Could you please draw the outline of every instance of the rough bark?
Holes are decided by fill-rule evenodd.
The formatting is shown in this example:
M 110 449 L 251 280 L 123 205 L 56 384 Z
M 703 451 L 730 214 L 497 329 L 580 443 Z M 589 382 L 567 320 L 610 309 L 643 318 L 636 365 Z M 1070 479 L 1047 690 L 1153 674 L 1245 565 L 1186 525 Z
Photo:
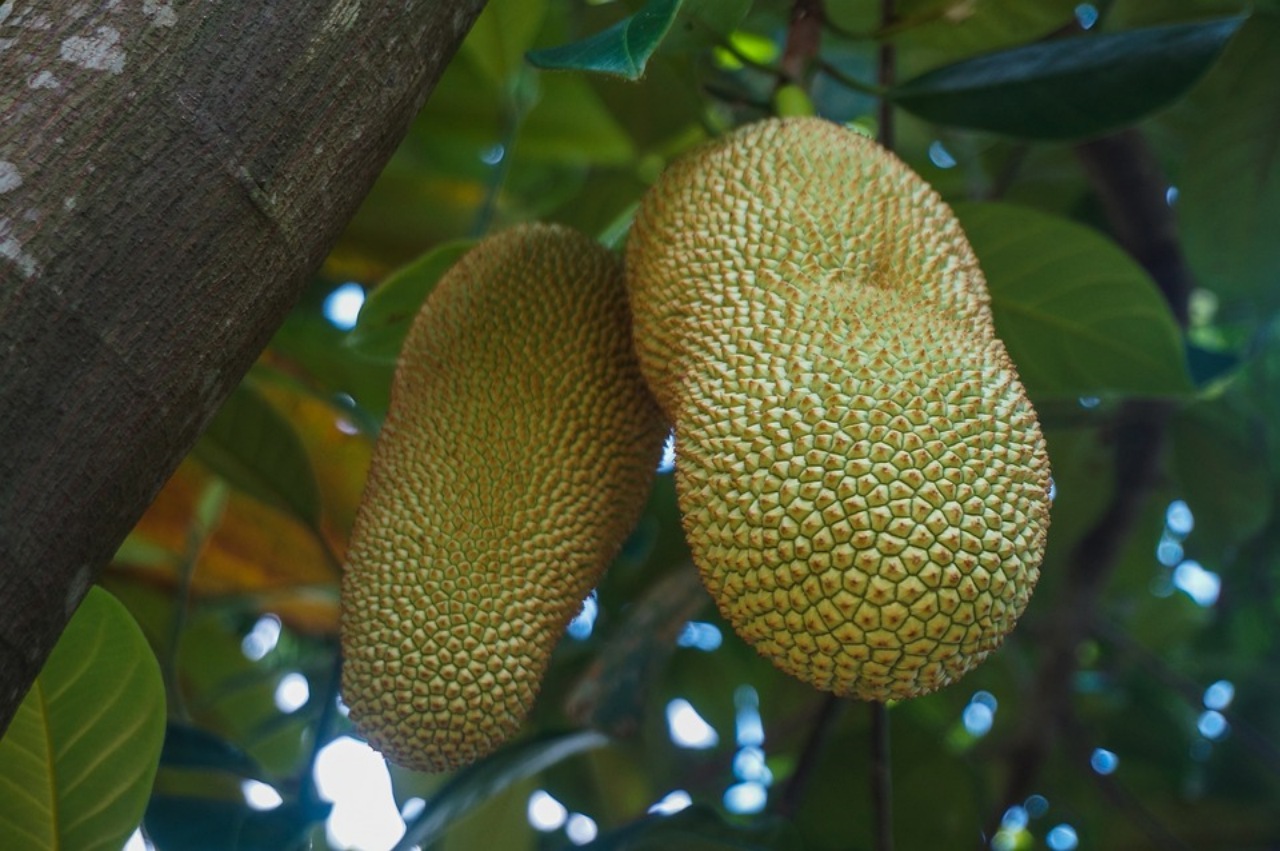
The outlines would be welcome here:
M 483 0 L 291 0 L 287 2 L 0 0 L 0 733 L 98 572 L 270 337 L 380 171 L 483 4 Z

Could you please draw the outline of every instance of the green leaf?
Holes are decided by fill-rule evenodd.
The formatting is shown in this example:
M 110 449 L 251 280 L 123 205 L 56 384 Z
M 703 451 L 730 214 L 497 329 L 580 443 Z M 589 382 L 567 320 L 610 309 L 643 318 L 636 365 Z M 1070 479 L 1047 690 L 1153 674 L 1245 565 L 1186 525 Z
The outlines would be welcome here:
M 438 246 L 389 276 L 369 295 L 360 312 L 355 326 L 346 339 L 346 344 L 367 358 L 388 363 L 395 363 L 411 324 L 426 298 L 439 280 L 475 243 L 468 241 L 455 241 Z
M 741 826 L 728 824 L 712 810 L 703 806 L 693 806 L 669 816 L 651 816 L 607 834 L 582 847 L 588 851 L 666 851 L 671 848 L 686 851 L 789 851 L 800 847 L 799 839 L 785 821 L 776 817 L 762 817 L 750 825 Z
M 461 52 L 473 61 L 497 87 L 505 87 L 513 76 L 522 66 L 523 55 L 533 43 L 546 13 L 547 0 L 489 0 L 484 10 L 476 20 L 463 43 Z
M 957 204 L 956 211 L 988 280 L 997 330 L 1032 397 L 1075 397 L 1114 394 L 1157 395 L 1186 393 L 1190 388 L 1179 327 L 1163 299 L 1147 275 L 1125 252 L 1091 229 L 1042 212 L 1006 204 Z
M 543 76 L 540 80 L 541 93 L 537 102 L 521 125 L 513 153 L 520 158 L 545 162 L 590 163 L 615 165 L 628 163 L 634 158 L 635 152 L 630 138 L 623 130 L 585 79 L 581 75 L 556 74 Z
M 1242 23 L 1241 17 L 1049 41 L 980 56 L 929 71 L 895 88 L 889 95 L 897 105 L 933 122 L 1031 139 L 1068 139 L 1092 136 L 1130 123 L 1178 98 L 1202 75 Z
M 194 454 L 214 472 L 236 488 L 258 499 L 289 511 L 311 527 L 317 526 L 319 513 L 319 495 L 315 475 L 303 444 L 286 418 L 250 386 L 242 383 L 231 395 L 211 422 L 194 449 Z
M 396 848 L 405 851 L 415 846 L 428 847 L 442 836 L 459 819 L 481 804 L 517 782 L 533 776 L 568 757 L 605 745 L 609 739 L 599 732 L 587 730 L 563 734 L 543 735 L 508 746 L 492 756 L 457 773 L 430 801 L 421 815 L 408 826 L 405 834 Z
M 139 627 L 121 603 L 102 589 L 93 586 L 68 625 L 0 742 L 0 849 L 119 849 L 141 820 L 159 760 L 165 727 L 165 697 L 159 666 Z
M 529 52 L 526 57 L 534 66 L 551 70 L 582 70 L 619 76 L 632 80 L 638 79 L 643 73 L 647 62 L 668 32 L 682 5 L 682 0 L 650 0 L 639 11 L 603 31 L 578 41 L 563 45 Z
M 1247 23 L 1197 95 L 1203 107 L 1186 156 L 1187 165 L 1181 178 L 1178 206 L 1180 224 L 1188 259 L 1201 285 L 1260 310 L 1273 308 L 1277 305 L 1276 270 L 1280 268 L 1280 240 L 1274 237 L 1280 216 L 1280 80 L 1280 16 L 1257 15 Z

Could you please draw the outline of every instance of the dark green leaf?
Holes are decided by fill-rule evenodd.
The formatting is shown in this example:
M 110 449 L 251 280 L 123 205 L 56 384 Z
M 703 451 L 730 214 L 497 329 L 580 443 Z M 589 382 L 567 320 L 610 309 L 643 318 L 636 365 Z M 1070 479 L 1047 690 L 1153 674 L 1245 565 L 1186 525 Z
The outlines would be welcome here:
M 147 808 L 145 825 L 149 836 L 159 851 L 291 851 L 304 847 L 307 831 L 312 823 L 325 817 L 325 812 L 310 812 L 296 803 L 287 803 L 267 812 L 254 811 L 242 802 L 156 794 Z
M 158 765 L 164 731 L 165 705 L 164 689 L 158 663 L 139 627 L 124 606 L 103 589 L 92 587 L 64 632 L 0 742 L 0 849 L 119 849 L 140 822 Z
M 1280 240 L 1275 237 L 1280 215 L 1280 49 L 1280 16 L 1258 15 L 1250 20 L 1196 96 L 1202 108 L 1187 154 L 1178 203 L 1179 219 L 1189 261 L 1201 285 L 1258 309 L 1273 309 L 1279 302 L 1275 271 L 1280 268 Z
M 1092 229 L 1037 211 L 1005 204 L 966 204 L 955 207 L 988 281 L 997 329 L 1032 396 L 1097 396 L 1111 394 L 1156 395 L 1186 393 L 1190 388 L 1179 329 L 1168 307 L 1145 272 L 1123 251 Z
M 798 838 L 786 822 L 774 817 L 762 817 L 750 826 L 729 825 L 710 808 L 695 805 L 670 816 L 652 816 L 607 834 L 583 847 L 589 851 L 667 851 L 674 848 L 683 851 L 787 851 L 801 847 Z
M 1249 434 L 1244 419 L 1220 404 L 1206 403 L 1184 410 L 1173 423 L 1173 469 L 1185 499 L 1196 518 L 1195 543 L 1205 549 L 1211 543 L 1226 549 L 1238 546 L 1260 531 L 1270 515 L 1272 498 L 1268 469 L 1263 465 L 1256 463 L 1258 436 Z
M 370 294 L 362 307 L 355 326 L 346 339 L 346 344 L 367 358 L 389 363 L 395 362 L 409 328 L 427 296 L 439 280 L 475 243 L 468 241 L 457 241 L 440 245 L 389 276 Z
M 263 771 L 256 761 L 222 737 L 205 730 L 178 723 L 170 723 L 166 731 L 160 762 L 167 768 L 186 769 L 208 769 L 227 772 L 241 777 L 263 779 Z
M 535 66 L 546 69 L 565 70 L 582 70 L 619 76 L 633 80 L 637 79 L 643 74 L 646 64 L 671 27 L 682 4 L 682 0 L 649 0 L 641 10 L 605 30 L 579 41 L 555 47 L 528 52 L 527 58 Z
M 312 527 L 318 523 L 319 497 L 315 475 L 303 444 L 288 421 L 259 394 L 243 382 L 227 400 L 209 425 L 194 450 L 196 457 L 233 486 L 258 499 L 287 510 Z
M 569 757 L 605 745 L 609 739 L 599 732 L 587 730 L 563 734 L 543 735 L 508 746 L 492 756 L 457 773 L 430 801 L 421 815 L 408 826 L 405 834 L 396 848 L 406 851 L 415 846 L 427 847 L 438 839 L 459 819 L 509 786 L 534 775 Z
M 923 74 L 892 90 L 891 97 L 896 104 L 934 122 L 1032 139 L 1067 139 L 1091 136 L 1130 123 L 1178 98 L 1209 66 L 1244 19 L 1234 18 L 1147 28 L 1112 34 L 1088 35 L 1025 46 L 964 60 Z

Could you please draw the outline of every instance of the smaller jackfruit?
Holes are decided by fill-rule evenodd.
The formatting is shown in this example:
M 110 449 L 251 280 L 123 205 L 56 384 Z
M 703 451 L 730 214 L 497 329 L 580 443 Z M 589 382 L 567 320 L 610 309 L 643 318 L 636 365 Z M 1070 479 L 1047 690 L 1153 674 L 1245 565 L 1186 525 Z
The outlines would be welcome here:
M 1025 607 L 1038 578 L 1048 523 L 1049 465 L 1035 413 L 995 332 L 982 272 L 953 214 L 925 182 L 870 139 L 820 119 L 786 119 L 753 124 L 675 161 L 643 199 L 627 247 L 627 275 L 638 357 L 651 388 L 676 430 L 678 499 L 689 544 L 705 584 L 736 631 L 781 670 L 835 694 L 882 700 L 925 694 L 959 678 L 1001 643 Z
M 342 598 L 343 692 L 351 717 L 372 745 L 403 766 L 431 771 L 449 770 L 484 756 L 514 734 L 533 705 L 552 648 L 640 516 L 667 429 L 639 374 L 630 339 L 630 322 L 619 258 L 585 236 L 557 225 L 516 227 L 480 243 L 443 277 L 411 327 L 394 380 L 390 410 L 375 453 L 351 542 Z

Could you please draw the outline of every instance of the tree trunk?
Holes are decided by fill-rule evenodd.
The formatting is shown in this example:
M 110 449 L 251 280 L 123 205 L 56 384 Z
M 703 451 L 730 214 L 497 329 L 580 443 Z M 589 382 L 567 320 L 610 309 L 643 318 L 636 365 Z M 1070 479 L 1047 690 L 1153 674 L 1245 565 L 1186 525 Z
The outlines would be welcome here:
M 0 734 L 83 595 L 209 419 L 267 342 L 371 185 L 482 6 L 484 0 L 300 0 L 259 2 L 0 0 Z

